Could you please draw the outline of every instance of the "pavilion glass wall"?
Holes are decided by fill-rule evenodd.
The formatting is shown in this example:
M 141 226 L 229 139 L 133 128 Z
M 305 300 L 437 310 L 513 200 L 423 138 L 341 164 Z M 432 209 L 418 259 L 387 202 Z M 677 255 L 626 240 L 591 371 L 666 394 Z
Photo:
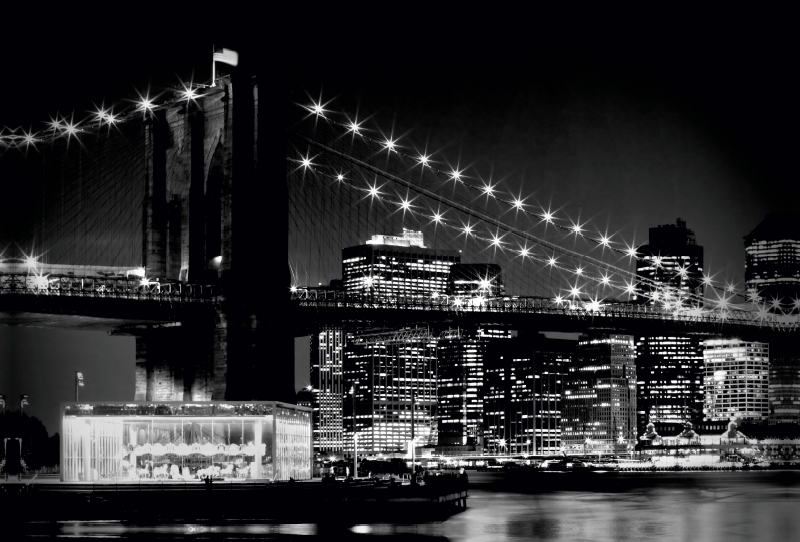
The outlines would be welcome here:
M 298 480 L 311 478 L 311 412 L 270 405 L 268 411 L 276 413 L 258 416 L 120 416 L 65 415 L 63 420 L 62 467 L 62 481 L 83 481 L 194 480 L 211 467 L 219 469 L 218 476 L 228 479 Z

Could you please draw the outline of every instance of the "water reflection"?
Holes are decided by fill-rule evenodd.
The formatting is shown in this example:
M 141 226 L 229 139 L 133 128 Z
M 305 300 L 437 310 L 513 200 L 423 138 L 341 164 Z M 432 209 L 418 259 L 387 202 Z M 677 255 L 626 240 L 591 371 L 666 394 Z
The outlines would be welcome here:
M 414 523 L 412 518 L 398 516 L 396 522 L 372 524 L 367 517 L 357 524 L 319 524 L 243 523 L 238 522 L 144 525 L 115 522 L 61 523 L 47 535 L 86 538 L 102 536 L 129 538 L 246 539 L 282 540 L 300 537 L 323 540 L 367 540 L 373 538 L 401 540 L 481 541 L 528 540 L 564 541 L 587 540 L 637 541 L 644 540 L 685 541 L 792 540 L 800 530 L 800 484 L 795 473 L 737 473 L 733 472 L 690 477 L 628 490 L 596 488 L 591 491 L 553 491 L 541 493 L 523 487 L 512 491 L 498 483 L 498 475 L 492 473 L 471 475 L 469 509 L 440 522 Z

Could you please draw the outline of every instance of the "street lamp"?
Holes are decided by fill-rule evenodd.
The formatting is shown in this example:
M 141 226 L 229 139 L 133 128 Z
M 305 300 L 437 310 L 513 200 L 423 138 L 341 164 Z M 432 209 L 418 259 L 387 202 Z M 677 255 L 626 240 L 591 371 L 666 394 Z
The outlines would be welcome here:
M 75 371 L 75 401 L 78 402 L 79 392 L 79 387 L 84 387 L 84 378 L 82 372 Z
M 353 471 L 353 478 L 358 478 L 358 465 L 357 460 L 358 456 L 357 447 L 357 438 L 356 415 L 356 389 L 357 383 L 354 383 L 351 387 L 350 392 L 352 396 L 352 404 L 353 410 L 352 414 L 353 418 L 353 440 L 354 448 Z

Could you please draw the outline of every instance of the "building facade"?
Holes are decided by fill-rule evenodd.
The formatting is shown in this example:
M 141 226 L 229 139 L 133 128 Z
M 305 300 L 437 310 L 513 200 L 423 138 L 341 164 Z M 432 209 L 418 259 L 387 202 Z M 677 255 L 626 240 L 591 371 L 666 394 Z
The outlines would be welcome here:
M 788 213 L 786 214 L 770 214 L 744 238 L 746 258 L 745 265 L 745 282 L 748 293 L 752 299 L 759 299 L 776 308 L 786 311 L 797 310 L 794 300 L 800 298 L 800 213 Z
M 685 221 L 678 218 L 675 225 L 670 224 L 649 228 L 649 243 L 637 248 L 638 257 L 637 262 L 638 290 L 643 293 L 644 300 L 656 303 L 666 301 L 660 298 L 654 283 L 668 285 L 687 293 L 702 295 L 703 265 L 703 247 L 696 244 L 694 231 L 687 228 Z
M 484 439 L 483 415 L 484 411 L 484 377 L 487 353 L 490 344 L 494 341 L 509 338 L 509 331 L 497 326 L 478 326 L 470 329 L 461 328 L 460 338 L 440 340 L 438 344 L 438 362 L 437 385 L 438 403 L 437 408 L 438 442 L 439 446 L 479 446 L 482 450 Z
M 343 381 L 343 364 L 346 333 L 341 329 L 327 329 L 312 335 L 311 356 L 311 374 L 314 448 L 315 452 L 327 455 L 341 455 L 344 449 L 343 424 L 343 399 L 345 391 Z
M 558 453 L 561 448 L 561 408 L 563 372 L 570 363 L 575 349 L 576 341 L 549 339 L 541 335 L 513 337 L 506 341 L 494 343 L 490 346 L 485 374 L 484 411 L 484 426 L 487 452 L 531 453 L 535 454 Z
M 683 429 L 683 424 L 688 421 L 696 424 L 703 420 L 703 351 L 702 340 L 695 336 L 641 336 L 636 338 L 637 414 L 637 434 L 643 434 L 648 423 L 653 423 L 657 432 L 662 435 L 679 434 Z
M 562 442 L 568 452 L 582 450 L 588 453 L 624 453 L 630 450 L 636 438 L 636 374 L 634 338 L 628 335 L 609 334 L 583 335 L 578 343 L 574 361 L 565 375 L 561 426 Z
M 437 341 L 429 336 L 409 336 L 401 330 L 374 334 L 351 334 L 346 339 L 344 362 L 344 454 L 351 457 L 357 448 L 359 455 L 391 454 L 407 450 L 412 437 L 412 410 L 416 446 L 436 444 L 437 362 Z M 355 431 L 356 442 L 352 439 Z
M 769 413 L 769 345 L 765 343 L 744 341 L 736 338 L 730 339 L 710 339 L 705 341 L 703 354 L 705 367 L 704 382 L 704 419 L 712 421 L 737 419 L 750 420 L 767 420 Z
M 421 298 L 426 296 L 444 294 L 448 286 L 451 266 L 461 261 L 458 251 L 438 250 L 424 247 L 423 233 L 404 229 L 403 236 L 374 235 L 366 244 L 342 249 L 342 268 L 343 286 L 346 293 L 365 295 L 386 299 L 399 298 Z
M 496 297 L 505 295 L 505 291 L 501 269 L 498 264 L 483 263 L 475 264 L 456 263 L 450 267 L 450 272 L 446 294 L 461 297 Z

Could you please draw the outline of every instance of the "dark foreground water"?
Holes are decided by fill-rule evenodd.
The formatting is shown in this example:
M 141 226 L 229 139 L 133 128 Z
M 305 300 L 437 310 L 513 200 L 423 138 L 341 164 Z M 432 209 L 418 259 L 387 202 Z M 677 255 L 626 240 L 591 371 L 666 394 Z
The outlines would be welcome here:
M 439 522 L 415 522 L 414 517 L 399 517 L 392 523 L 371 524 L 367 518 L 355 525 L 324 523 L 285 524 L 277 523 L 253 523 L 131 524 L 123 522 L 70 522 L 54 524 L 30 524 L 25 534 L 29 536 L 90 538 L 96 537 L 206 539 L 325 540 L 368 540 L 376 538 L 391 540 L 435 540 L 499 542 L 505 540 L 585 541 L 593 540 L 636 541 L 800 541 L 800 486 L 796 473 L 725 472 L 721 473 L 686 473 L 685 479 L 654 482 L 643 487 L 605 492 L 599 487 L 542 493 L 524 484 L 507 485 L 498 473 L 470 473 L 470 495 L 468 509 Z

